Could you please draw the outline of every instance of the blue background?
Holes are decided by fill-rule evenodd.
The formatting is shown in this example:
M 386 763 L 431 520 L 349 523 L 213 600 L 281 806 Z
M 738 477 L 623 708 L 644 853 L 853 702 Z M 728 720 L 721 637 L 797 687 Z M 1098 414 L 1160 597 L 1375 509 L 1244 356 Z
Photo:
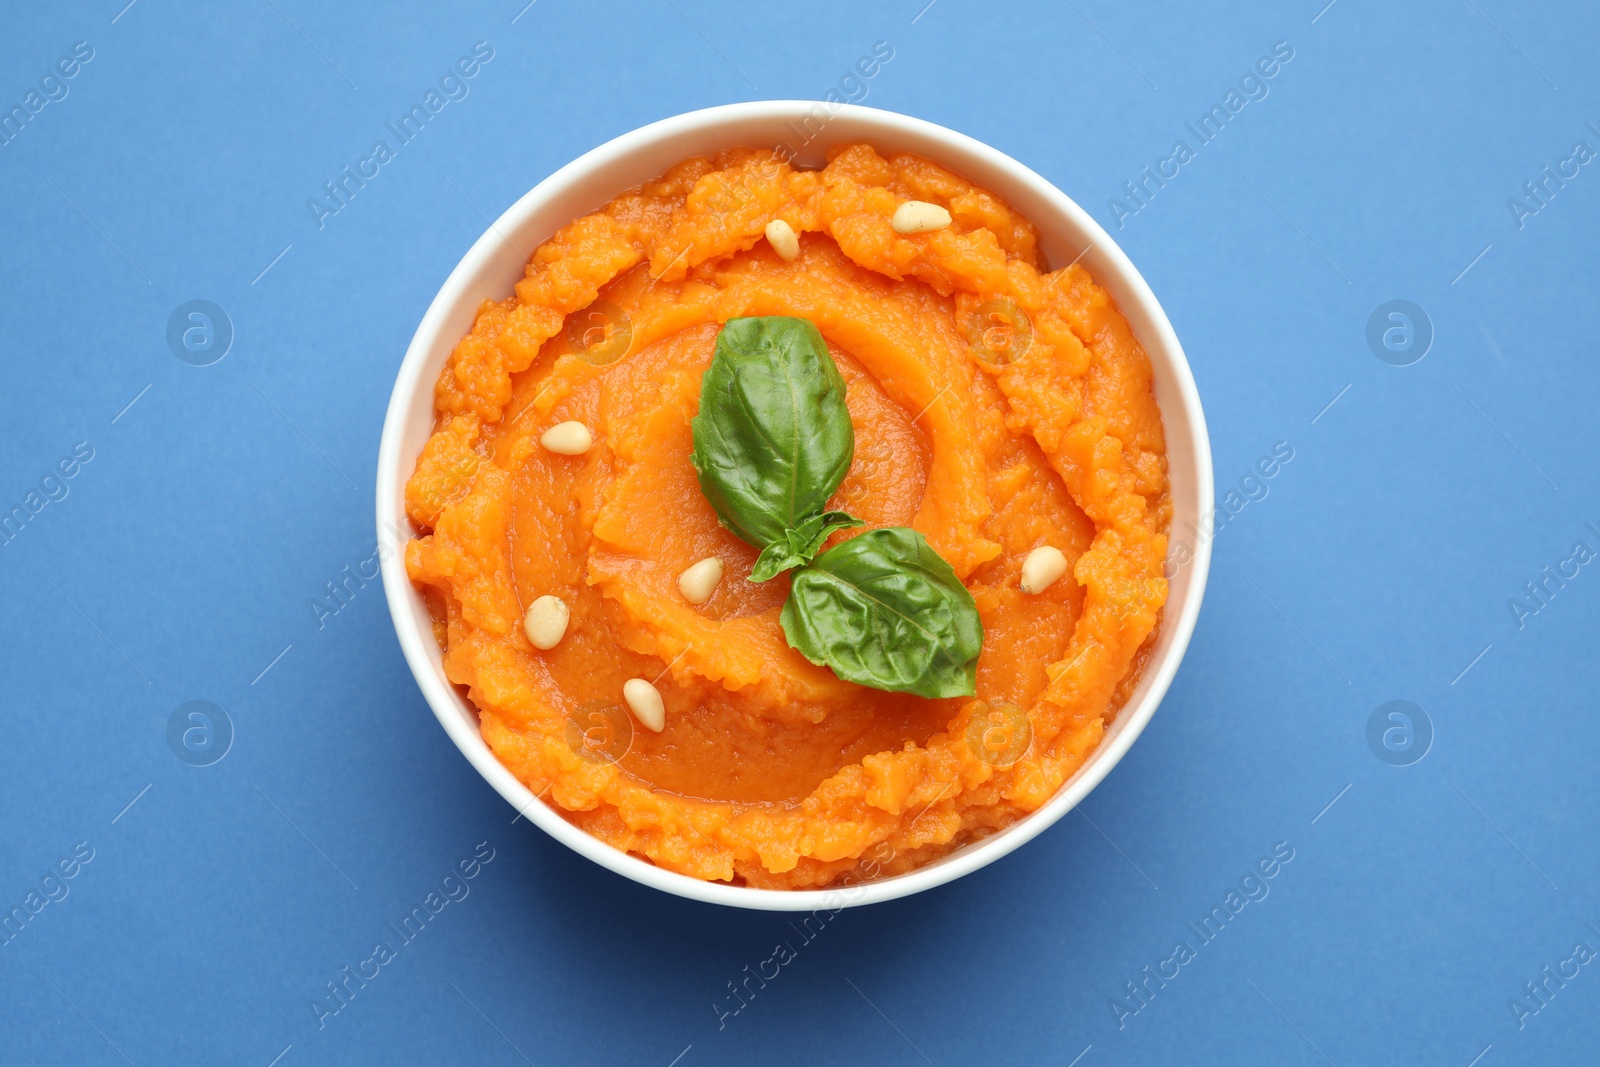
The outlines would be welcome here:
M 1520 1023 L 1508 1002 L 1583 942 L 1600 951 L 1596 691 L 1600 577 L 1585 566 L 1520 626 L 1507 601 L 1583 542 L 1598 549 L 1595 262 L 1600 176 L 1590 164 L 1519 227 L 1506 201 L 1581 140 L 1600 150 L 1599 14 L 1586 5 L 1474 0 L 1117 5 L 1105 0 L 1001 9 L 972 0 L 767 6 L 688 0 L 596 7 L 560 0 L 349 5 L 101 0 L 8 6 L 0 21 L 0 103 L 8 110 L 81 39 L 95 56 L 0 154 L 0 511 L 18 506 L 80 441 L 94 456 L 1 550 L 0 910 L 18 907 L 80 840 L 95 857 L 0 950 L 0 1061 L 20 1063 L 678 1063 L 1473 1063 L 1594 1063 L 1600 1032 L 1600 966 L 1585 966 Z M 567 160 L 644 122 L 724 101 L 823 96 L 879 40 L 895 50 L 861 102 L 934 120 L 991 143 L 1045 174 L 1110 228 L 1161 298 L 1189 354 L 1209 418 L 1220 497 L 1280 441 L 1295 455 L 1220 532 L 1200 628 L 1168 699 L 1137 746 L 1080 810 L 1008 858 L 937 892 L 836 917 L 737 1015 L 727 987 L 796 936 L 786 917 L 694 905 L 632 884 L 571 854 L 514 816 L 447 741 L 405 668 L 376 582 L 319 628 L 308 603 L 374 551 L 371 497 L 380 424 L 400 357 L 432 294 L 490 218 Z M 495 58 L 321 230 L 306 205 L 480 39 Z M 1107 201 L 1158 159 L 1279 40 L 1295 51 L 1268 87 L 1119 229 Z M 398 957 L 320 1028 L 310 1003 L 486 840 L 495 857 Z M 204 769 L 181 762 L 165 740 L 169 715 L 190 699 L 221 705 L 237 733 L 224 759 Z M 192 367 L 168 349 L 168 317 L 194 298 L 223 307 L 236 336 L 219 363 Z M 1435 336 L 1420 363 L 1390 366 L 1367 345 L 1368 317 L 1392 298 L 1420 304 Z M 1416 703 L 1435 735 L 1421 762 L 1394 767 L 1366 739 L 1373 709 L 1398 698 Z M 1188 929 L 1281 841 L 1295 855 L 1210 945 Z M 1111 1004 L 1182 939 L 1198 954 L 1145 1003 Z

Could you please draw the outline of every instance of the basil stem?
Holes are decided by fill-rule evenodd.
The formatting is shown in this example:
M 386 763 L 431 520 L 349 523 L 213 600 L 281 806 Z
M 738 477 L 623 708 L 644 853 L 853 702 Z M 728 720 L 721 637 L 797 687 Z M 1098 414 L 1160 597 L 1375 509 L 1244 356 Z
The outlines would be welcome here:
M 837 530 L 860 527 L 866 524 L 861 520 L 841 511 L 829 511 L 806 519 L 797 529 L 786 529 L 784 538 L 768 545 L 759 556 L 751 573 L 751 581 L 759 582 L 765 581 L 784 571 L 810 562 L 830 535 Z

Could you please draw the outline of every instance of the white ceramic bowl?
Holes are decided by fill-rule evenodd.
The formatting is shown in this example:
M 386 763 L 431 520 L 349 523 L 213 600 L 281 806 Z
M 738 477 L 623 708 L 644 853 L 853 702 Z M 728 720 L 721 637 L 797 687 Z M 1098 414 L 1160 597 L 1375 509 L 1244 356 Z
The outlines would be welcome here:
M 378 462 L 376 501 L 379 541 L 394 546 L 414 534 L 404 510 L 404 486 L 433 424 L 433 385 L 457 341 L 468 332 L 480 301 L 506 298 L 523 274 L 526 259 L 515 248 L 532 249 L 559 228 L 688 157 L 737 146 L 789 146 L 799 166 L 820 166 L 832 144 L 867 142 L 882 152 L 906 150 L 925 156 L 1001 196 L 1036 225 L 1046 262 L 1057 267 L 1079 257 L 1096 280 L 1111 293 L 1149 355 L 1166 432 L 1173 511 L 1168 599 L 1158 640 L 1135 692 L 1088 760 L 1046 805 L 1002 831 L 910 873 L 840 889 L 797 891 L 767 890 L 700 881 L 614 849 L 572 825 L 537 798 L 498 761 L 480 735 L 476 709 L 445 677 L 423 598 L 406 576 L 402 551 L 389 552 L 382 566 L 385 593 L 403 651 L 423 694 L 449 736 L 489 783 L 526 818 L 577 852 L 635 881 L 687 898 L 752 909 L 806 911 L 890 900 L 943 884 L 1000 858 L 1046 829 L 1081 801 L 1119 761 L 1148 723 L 1174 676 L 1196 623 L 1210 563 L 1212 467 L 1202 408 L 1188 364 L 1168 319 L 1143 278 L 1106 232 L 1083 209 L 1034 171 L 982 142 L 925 121 L 870 108 L 803 101 L 764 101 L 721 106 L 665 119 L 616 138 L 563 167 L 517 201 L 472 245 L 428 308 L 404 357 L 385 420 Z M 1178 545 L 1185 544 L 1194 557 L 1179 566 Z

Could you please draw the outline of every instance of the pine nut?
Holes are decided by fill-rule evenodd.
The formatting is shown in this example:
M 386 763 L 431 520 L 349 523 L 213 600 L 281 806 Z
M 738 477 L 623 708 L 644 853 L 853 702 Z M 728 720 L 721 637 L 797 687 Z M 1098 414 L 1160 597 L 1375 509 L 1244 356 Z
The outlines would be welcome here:
M 1067 567 L 1066 558 L 1060 550 L 1050 546 L 1042 546 L 1032 550 L 1025 559 L 1022 566 L 1020 586 L 1022 592 L 1030 594 L 1041 593 L 1065 574 Z
M 659 692 L 653 684 L 641 678 L 633 678 L 625 682 L 623 689 L 624 700 L 638 721 L 651 731 L 659 733 L 665 728 L 665 712 L 663 700 Z
M 912 200 L 900 204 L 892 217 L 892 225 L 895 231 L 903 235 L 917 234 L 941 229 L 950 225 L 952 221 L 951 213 L 942 206 L 926 202 Z
M 558 454 L 572 456 L 585 454 L 592 446 L 593 440 L 591 432 L 583 423 L 575 421 L 566 421 L 551 427 L 541 436 L 540 441 L 544 448 Z
M 798 257 L 800 251 L 798 237 L 790 224 L 781 219 L 774 219 L 765 226 L 765 235 L 769 244 L 783 260 L 792 261 Z
M 545 595 L 537 598 L 528 608 L 524 620 L 524 631 L 529 640 L 537 649 L 546 650 L 554 648 L 562 639 L 566 631 L 570 616 L 570 610 L 563 600 L 553 595 Z
M 681 593 L 688 602 L 695 605 L 702 605 L 711 598 L 724 573 L 724 564 L 718 557 L 710 557 L 700 561 L 683 571 L 678 578 L 678 586 Z

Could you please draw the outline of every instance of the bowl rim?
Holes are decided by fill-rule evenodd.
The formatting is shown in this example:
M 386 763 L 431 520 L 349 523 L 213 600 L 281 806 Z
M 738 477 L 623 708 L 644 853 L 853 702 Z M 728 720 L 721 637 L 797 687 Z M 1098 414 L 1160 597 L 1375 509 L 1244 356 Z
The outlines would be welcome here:
M 1099 784 L 1140 736 L 1171 685 L 1197 623 L 1209 572 L 1214 489 L 1210 448 L 1202 406 L 1190 367 L 1170 322 L 1140 272 L 1106 231 L 1077 203 L 1032 169 L 985 143 L 927 120 L 858 105 L 801 100 L 768 100 L 721 105 L 658 120 L 612 139 L 563 166 L 515 201 L 474 242 L 433 297 L 406 350 L 386 411 L 378 457 L 375 501 L 379 542 L 396 550 L 379 553 L 385 594 L 402 652 L 422 693 L 446 733 L 487 782 L 523 816 L 575 852 L 631 880 L 684 898 L 754 910 L 827 911 L 902 898 L 954 880 L 1005 856 L 1054 824 Z M 1044 805 L 994 834 L 909 872 L 843 887 L 801 890 L 767 889 L 713 882 L 674 872 L 598 840 L 538 799 L 490 750 L 477 725 L 477 709 L 445 681 L 435 664 L 439 651 L 431 630 L 415 624 L 414 602 L 421 597 L 405 571 L 403 542 L 416 535 L 404 515 L 404 486 L 417 457 L 400 453 L 405 427 L 415 405 L 425 401 L 432 412 L 434 370 L 423 380 L 439 344 L 452 351 L 460 336 L 443 332 L 449 317 L 475 289 L 504 237 L 547 201 L 579 185 L 594 172 L 659 143 L 749 121 L 814 117 L 820 107 L 830 122 L 842 117 L 916 140 L 933 141 L 956 154 L 978 158 L 1024 188 L 1088 238 L 1096 282 L 1115 290 L 1120 310 L 1131 321 L 1130 296 L 1149 332 L 1134 328 L 1153 365 L 1161 361 L 1173 379 L 1176 396 L 1158 396 L 1170 456 L 1174 421 L 1187 425 L 1196 469 L 1196 522 L 1187 596 L 1175 617 L 1164 611 L 1160 623 L 1171 643 L 1147 664 L 1138 686 L 1094 751 Z M 1178 537 L 1169 531 L 1169 554 Z

